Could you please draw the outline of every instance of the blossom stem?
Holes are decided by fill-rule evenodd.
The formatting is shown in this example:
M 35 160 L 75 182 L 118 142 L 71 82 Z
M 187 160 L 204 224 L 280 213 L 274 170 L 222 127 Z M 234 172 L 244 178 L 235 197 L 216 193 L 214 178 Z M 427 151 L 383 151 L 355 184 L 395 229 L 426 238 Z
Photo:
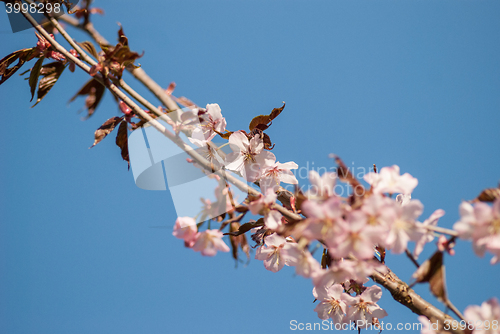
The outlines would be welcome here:
M 458 232 L 450 229 L 443 228 L 438 226 L 428 225 L 419 225 L 422 227 L 427 229 L 438 233 L 445 234 L 455 237 L 458 237 Z

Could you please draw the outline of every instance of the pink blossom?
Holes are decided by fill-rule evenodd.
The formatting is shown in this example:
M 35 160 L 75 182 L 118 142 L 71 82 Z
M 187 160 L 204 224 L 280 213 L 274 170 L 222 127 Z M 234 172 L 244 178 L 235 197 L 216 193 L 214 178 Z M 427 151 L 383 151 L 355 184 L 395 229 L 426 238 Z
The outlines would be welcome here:
M 346 281 L 351 279 L 355 276 L 354 269 L 354 263 L 349 260 L 343 260 L 333 263 L 335 264 L 330 265 L 328 269 L 315 272 L 312 276 L 314 286 L 319 287 L 325 286 L 329 286 L 333 284 L 340 284 Z
M 271 161 L 276 161 L 274 154 L 264 149 L 263 141 L 259 134 L 257 134 L 249 141 L 246 135 L 241 131 L 236 131 L 229 138 L 229 143 L 233 152 L 227 155 L 226 160 L 226 168 L 236 172 L 240 172 L 245 179 L 250 182 L 253 182 L 259 179 L 261 172 L 261 167 L 267 164 L 266 160 Z
M 460 205 L 460 211 L 461 219 L 452 227 L 459 233 L 459 237 L 463 239 L 472 239 L 474 251 L 479 256 L 483 257 L 486 251 L 490 252 L 494 255 L 490 262 L 493 264 L 500 262 L 500 198 L 495 200 L 492 207 L 482 202 L 476 203 L 473 207 L 470 203 L 464 202 Z
M 261 178 L 259 182 L 260 187 L 263 193 L 264 193 L 270 188 L 277 191 L 281 182 L 292 184 L 299 184 L 291 169 L 297 169 L 298 165 L 294 162 L 290 162 L 284 163 L 274 162 L 270 160 L 266 160 L 262 168 L 262 172 Z
M 500 305 L 497 298 L 492 298 L 482 303 L 481 306 L 476 305 L 468 306 L 464 312 L 464 316 L 468 323 L 472 323 L 474 327 L 472 334 L 484 333 L 485 334 L 500 334 Z
M 377 242 L 380 233 L 379 228 L 371 226 L 367 224 L 367 217 L 365 213 L 359 210 L 357 210 L 347 214 L 347 221 L 341 223 L 344 233 L 334 235 L 334 242 L 329 243 L 335 246 L 328 248 L 331 255 L 337 258 L 343 258 L 351 255 L 358 259 L 371 259 L 374 255 L 374 246 Z
M 189 217 L 178 217 L 175 223 L 174 228 L 173 234 L 176 238 L 183 239 L 185 242 L 186 247 L 192 247 L 195 241 L 197 234 L 197 226 L 196 222 L 193 218 Z
M 340 284 L 335 284 L 328 287 L 316 288 L 313 289 L 313 294 L 320 303 L 316 307 L 313 311 L 317 312 L 319 318 L 325 320 L 331 318 L 334 324 L 342 323 L 347 309 L 347 306 L 344 299 L 347 294 L 343 293 L 344 289 Z
M 318 261 L 312 256 L 310 252 L 301 248 L 297 244 L 293 244 L 287 249 L 287 253 L 289 257 L 289 265 L 292 265 L 296 267 L 296 272 L 297 274 L 306 278 L 312 277 L 313 275 L 321 270 L 321 267 Z
M 397 206 L 392 210 L 384 211 L 385 219 L 392 222 L 390 225 L 390 229 L 385 243 L 385 247 L 391 249 L 394 253 L 399 254 L 405 251 L 407 247 L 407 243 L 411 240 L 415 241 L 418 240 L 418 236 L 422 234 L 422 228 L 416 225 L 416 220 L 421 214 L 423 210 L 423 206 L 421 202 L 417 200 L 411 200 L 409 203 L 403 206 Z
M 400 168 L 396 164 L 391 167 L 385 167 L 381 169 L 379 174 L 375 173 L 368 173 L 363 177 L 365 181 L 371 185 L 374 192 L 377 193 L 388 193 L 392 194 L 394 193 L 411 194 L 414 189 L 418 184 L 418 180 L 407 173 L 400 175 Z
M 418 231 L 415 237 L 417 238 L 415 248 L 413 254 L 415 258 L 418 258 L 424 247 L 426 243 L 428 243 L 434 240 L 434 232 L 425 228 L 425 226 L 436 226 L 438 221 L 445 213 L 443 209 L 438 209 L 427 219 L 422 223 L 417 225 L 424 228 Z
M 192 248 L 195 251 L 200 251 L 202 255 L 207 256 L 216 256 L 217 251 L 228 252 L 230 251 L 229 247 L 226 245 L 222 239 L 223 235 L 221 231 L 213 229 L 209 229 L 211 230 L 206 230 L 198 234 L 195 242 Z
M 321 177 L 317 172 L 313 170 L 309 172 L 309 180 L 311 184 L 311 189 L 308 190 L 306 194 L 309 198 L 326 198 L 334 195 L 334 187 L 337 179 L 337 175 L 335 173 L 325 172 Z
M 367 328 L 369 324 L 373 324 L 374 318 L 379 319 L 387 316 L 387 312 L 381 308 L 376 302 L 381 298 L 382 292 L 381 288 L 377 286 L 371 286 L 364 291 L 361 295 L 354 297 L 348 295 L 345 297 L 346 303 L 350 306 L 347 312 L 347 320 L 355 322 L 359 328 Z
M 199 112 L 200 117 L 201 121 L 202 131 L 206 139 L 206 140 L 210 140 L 215 134 L 217 132 L 221 133 L 225 131 L 226 125 L 226 121 L 224 117 L 222 117 L 220 105 L 216 104 L 206 104 L 206 112 Z
M 263 260 L 265 268 L 270 271 L 276 272 L 282 269 L 289 262 L 295 259 L 287 254 L 287 250 L 292 247 L 289 243 L 287 243 L 286 239 L 274 233 L 264 238 L 265 245 L 263 245 L 257 249 L 255 258 L 258 260 Z
M 275 203 L 277 196 L 275 192 L 271 189 L 267 189 L 266 195 L 262 196 L 258 199 L 249 203 L 248 207 L 252 214 L 256 215 L 260 214 L 264 215 L 264 221 L 267 228 L 275 230 L 282 225 L 282 215 L 278 211 L 272 210 L 272 207 Z
M 333 196 L 323 202 L 318 202 L 314 200 L 307 200 L 302 205 L 302 212 L 308 218 L 294 229 L 294 233 L 309 240 L 319 239 L 320 240 L 325 240 L 326 244 L 333 247 L 335 245 L 329 242 L 334 242 L 337 237 L 345 231 L 341 227 L 342 217 L 343 213 L 341 200 L 337 197 Z

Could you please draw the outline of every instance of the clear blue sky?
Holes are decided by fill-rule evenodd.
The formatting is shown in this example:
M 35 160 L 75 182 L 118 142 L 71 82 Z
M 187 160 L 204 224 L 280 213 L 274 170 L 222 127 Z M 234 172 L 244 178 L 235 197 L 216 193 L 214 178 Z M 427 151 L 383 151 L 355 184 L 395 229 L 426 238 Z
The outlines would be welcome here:
M 413 196 L 425 205 L 424 220 L 438 207 L 447 211 L 439 223 L 450 228 L 457 220 L 460 201 L 476 197 L 482 189 L 496 186 L 500 179 L 500 26 L 498 1 L 282 1 L 123 1 L 111 0 L 95 2 L 106 11 L 105 17 L 95 16 L 95 25 L 112 42 L 121 22 L 134 50 L 146 53 L 139 61 L 145 70 L 165 88 L 172 80 L 177 83 L 176 95 L 184 95 L 201 105 L 218 102 L 231 130 L 246 129 L 251 118 L 287 102 L 285 110 L 268 131 L 276 147 L 273 151 L 281 162 L 294 161 L 300 166 L 333 166 L 327 154 L 336 153 L 350 166 L 369 168 L 374 162 L 380 167 L 396 164 L 420 180 Z M 67 72 L 40 105 L 30 110 L 28 83 L 16 75 L 0 87 L 3 126 L 0 135 L 0 333 L 290 333 L 289 321 L 316 322 L 311 283 L 287 268 L 275 274 L 265 270 L 260 260 L 235 269 L 229 253 L 208 258 L 183 247 L 182 242 L 170 235 L 176 215 L 168 192 L 145 191 L 137 188 L 111 137 L 89 151 L 95 128 L 119 112 L 109 93 L 93 117 L 83 123 L 77 112 L 84 102 L 81 98 L 68 106 L 66 102 L 87 80 L 84 74 Z M 459 242 L 456 257 L 446 257 L 449 296 L 460 310 L 499 294 L 500 266 L 489 266 L 490 257 L 476 258 L 469 242 Z M 17 49 L 34 46 L 36 39 L 32 31 L 11 34 L 6 14 L 0 13 L 0 58 Z M 417 322 L 415 315 L 395 303 L 385 289 L 380 304 L 389 312 L 388 322 Z M 405 257 L 389 255 L 387 264 L 404 279 L 409 279 L 414 269 Z M 436 249 L 432 243 L 421 256 L 423 260 Z M 432 301 L 425 285 L 416 289 Z M 83 34 L 73 34 L 79 41 L 88 39 Z

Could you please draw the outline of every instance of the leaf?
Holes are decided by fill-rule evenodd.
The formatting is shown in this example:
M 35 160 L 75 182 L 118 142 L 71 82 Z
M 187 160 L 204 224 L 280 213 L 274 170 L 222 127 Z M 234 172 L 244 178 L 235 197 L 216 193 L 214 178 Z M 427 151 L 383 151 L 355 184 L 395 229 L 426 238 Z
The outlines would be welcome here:
M 263 131 L 267 129 L 271 124 L 270 124 L 283 110 L 285 106 L 285 102 L 283 102 L 283 106 L 279 108 L 274 108 L 270 114 L 268 115 L 260 115 L 253 118 L 249 125 L 249 130 L 252 131 L 257 128 Z
M 128 162 L 129 168 L 130 166 L 129 154 L 128 147 L 128 132 L 127 123 L 126 121 L 122 121 L 119 126 L 115 143 L 119 148 L 120 146 L 122 159 Z
M 480 195 L 476 198 L 476 200 L 484 202 L 493 202 L 497 199 L 500 198 L 500 188 L 490 188 L 482 191 Z
M 246 255 L 248 261 L 250 258 L 250 248 L 247 241 L 246 236 L 243 234 L 236 236 L 230 236 L 230 240 L 232 251 L 232 255 L 233 257 L 237 262 L 238 258 L 238 248 L 240 248 Z M 234 222 L 230 224 L 230 232 L 235 232 L 239 230 L 240 226 L 239 222 Z
M 30 102 L 33 100 L 34 96 L 37 86 L 38 80 L 43 63 L 43 62 L 45 58 L 41 57 L 35 64 L 31 70 L 30 76 L 29 79 L 29 83 L 31 91 L 31 97 L 32 95 Z
M 244 224 L 240 226 L 238 230 L 236 231 L 225 233 L 223 235 L 238 236 L 245 233 L 249 231 L 253 228 L 263 226 L 265 225 L 263 219 L 259 219 L 258 221 L 254 222 L 249 222 Z
M 105 87 L 101 83 L 94 79 L 90 79 L 69 101 L 70 102 L 74 101 L 77 96 L 83 96 L 87 95 L 85 102 L 85 106 L 87 109 L 87 114 L 86 118 L 90 117 L 95 111 L 103 96 L 105 91 Z
M 65 65 L 59 62 L 53 62 L 42 66 L 40 72 L 40 76 L 42 76 L 42 80 L 41 78 L 38 85 L 37 99 L 36 103 L 32 107 L 32 108 L 38 104 L 47 94 L 52 88 L 57 81 L 64 70 L 65 69 Z
M 101 141 L 110 133 L 114 130 L 114 128 L 124 119 L 121 117 L 114 117 L 109 119 L 100 126 L 95 132 L 95 140 L 93 144 L 90 148 L 94 147 L 96 145 Z
M 92 42 L 88 41 L 83 41 L 85 42 L 78 43 L 83 49 L 89 53 L 96 59 L 98 59 L 98 54 L 96 49 Z
M 0 85 L 12 76 L 16 71 L 20 69 L 25 62 L 31 60 L 33 55 L 37 48 L 30 48 L 28 49 L 22 49 L 14 52 L 6 56 L 0 60 Z M 18 60 L 18 63 L 10 68 L 9 67 L 14 61 Z
M 443 252 L 439 251 L 436 251 L 431 258 L 425 261 L 415 272 L 412 277 L 416 279 L 415 283 L 429 282 L 429 286 L 431 291 L 435 297 L 442 301 L 446 301 L 447 299 L 446 291 L 445 272 L 445 268 L 443 262 Z

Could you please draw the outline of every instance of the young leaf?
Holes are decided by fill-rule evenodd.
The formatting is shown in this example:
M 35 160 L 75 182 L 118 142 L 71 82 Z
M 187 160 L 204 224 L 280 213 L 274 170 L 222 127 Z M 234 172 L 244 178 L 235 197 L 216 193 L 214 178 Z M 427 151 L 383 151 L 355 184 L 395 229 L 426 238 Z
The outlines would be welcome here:
M 435 297 L 442 301 L 446 301 L 447 299 L 446 293 L 445 268 L 443 262 L 443 252 L 439 251 L 436 251 L 431 258 L 425 261 L 417 270 L 412 277 L 416 279 L 415 283 L 429 282 L 429 286 L 431 291 Z
M 260 115 L 253 118 L 249 125 L 249 130 L 252 131 L 257 128 L 263 131 L 267 129 L 271 124 L 270 124 L 283 110 L 285 106 L 285 103 L 283 103 L 283 106 L 279 108 L 274 108 L 270 114 L 268 115 Z
M 480 195 L 476 198 L 477 201 L 488 202 L 493 202 L 498 198 L 500 198 L 500 188 L 490 188 L 483 190 Z
M 129 168 L 130 166 L 129 154 L 128 147 L 128 134 L 127 123 L 126 121 L 122 121 L 119 126 L 116 138 L 116 144 L 121 150 L 121 155 L 123 159 L 124 160 L 128 162 Z
M 32 95 L 30 102 L 33 100 L 34 96 L 37 86 L 38 80 L 43 63 L 45 57 L 41 57 L 35 64 L 31 70 L 30 76 L 29 79 L 29 83 L 31 91 L 31 97 Z
M 38 104 L 47 94 L 52 88 L 57 81 L 64 70 L 66 66 L 60 62 L 53 62 L 42 66 L 39 76 L 43 76 L 38 85 L 37 99 L 36 103 L 32 107 L 32 108 Z
M 105 91 L 105 87 L 95 79 L 92 79 L 86 83 L 69 101 L 70 102 L 74 101 L 77 96 L 87 96 L 85 102 L 85 106 L 87 109 L 87 114 L 86 118 L 90 117 L 95 111 L 103 96 Z
M 109 119 L 98 128 L 95 132 L 95 140 L 93 144 L 90 148 L 94 147 L 96 145 L 101 141 L 110 133 L 114 130 L 114 128 L 124 119 L 121 117 L 114 117 Z M 128 148 L 127 151 L 128 153 Z
M 8 55 L 0 60 L 0 85 L 13 75 L 16 71 L 20 69 L 25 62 L 31 60 L 33 55 L 37 48 L 30 48 L 28 49 L 22 49 L 14 52 Z M 18 63 L 10 68 L 9 67 L 14 61 L 18 60 Z
M 246 255 L 248 260 L 250 260 L 250 248 L 247 241 L 245 233 L 237 236 L 230 236 L 230 240 L 232 251 L 232 255 L 235 260 L 238 261 L 238 251 L 239 247 Z M 230 224 L 230 232 L 235 232 L 239 230 L 240 226 L 239 222 L 234 222 Z
M 233 231 L 228 233 L 224 233 L 224 235 L 237 236 L 243 234 L 256 227 L 264 226 L 265 224 L 262 218 L 255 222 L 249 222 L 242 225 L 241 225 L 237 231 Z
M 89 53 L 96 59 L 98 59 L 98 54 L 95 47 L 92 42 L 88 41 L 83 41 L 85 42 L 78 43 L 83 49 Z

